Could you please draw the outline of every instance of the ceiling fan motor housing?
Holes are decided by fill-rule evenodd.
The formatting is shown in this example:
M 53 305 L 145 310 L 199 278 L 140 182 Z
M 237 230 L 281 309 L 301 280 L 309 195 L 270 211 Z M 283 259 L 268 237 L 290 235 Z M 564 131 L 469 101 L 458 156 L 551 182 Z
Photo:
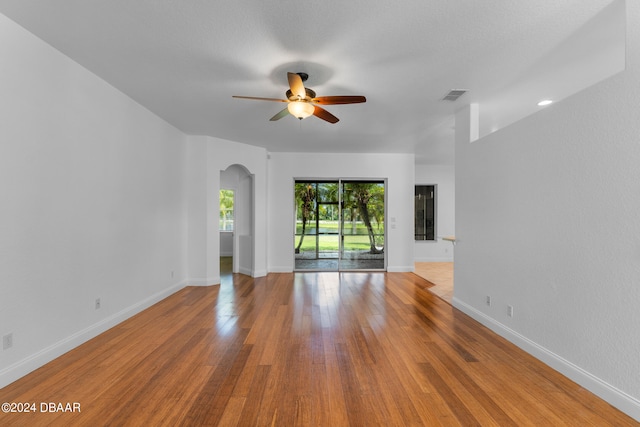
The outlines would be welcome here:
M 305 91 L 306 95 L 305 100 L 310 100 L 316 97 L 316 93 L 312 89 L 306 88 L 305 87 Z M 297 96 L 293 95 L 292 91 L 287 89 L 286 94 L 286 98 L 292 101 L 298 100 Z

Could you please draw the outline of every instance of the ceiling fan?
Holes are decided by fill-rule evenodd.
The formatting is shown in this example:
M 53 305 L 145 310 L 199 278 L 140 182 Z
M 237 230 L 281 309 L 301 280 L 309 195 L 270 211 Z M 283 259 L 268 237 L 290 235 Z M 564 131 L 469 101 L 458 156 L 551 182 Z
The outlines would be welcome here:
M 304 73 L 294 73 L 288 72 L 287 75 L 290 89 L 286 91 L 286 99 L 239 96 L 232 96 L 234 98 L 269 101 L 288 103 L 287 107 L 272 117 L 269 121 L 276 121 L 290 114 L 301 120 L 312 115 L 317 117 L 330 123 L 337 123 L 340 119 L 318 105 L 328 105 L 362 103 L 367 101 L 364 96 L 326 96 L 316 97 L 315 91 L 305 87 L 303 82 L 308 79 L 308 74 Z

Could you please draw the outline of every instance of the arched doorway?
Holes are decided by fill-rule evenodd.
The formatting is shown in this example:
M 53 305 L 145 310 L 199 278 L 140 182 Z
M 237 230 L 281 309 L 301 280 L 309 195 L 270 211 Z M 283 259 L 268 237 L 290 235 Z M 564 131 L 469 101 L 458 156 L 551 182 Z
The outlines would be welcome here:
M 253 225 L 254 211 L 253 194 L 254 190 L 253 177 L 244 166 L 235 164 L 220 172 L 220 193 L 219 197 L 220 207 L 220 220 L 219 224 L 220 242 L 220 256 L 221 260 L 220 267 L 221 277 L 231 273 L 240 273 L 253 276 L 253 246 L 254 234 Z

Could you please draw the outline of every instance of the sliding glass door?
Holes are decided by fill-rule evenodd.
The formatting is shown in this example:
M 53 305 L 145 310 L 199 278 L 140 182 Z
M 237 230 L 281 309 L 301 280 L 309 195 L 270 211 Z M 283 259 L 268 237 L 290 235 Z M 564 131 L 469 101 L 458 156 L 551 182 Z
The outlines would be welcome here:
M 341 269 L 385 269 L 385 185 L 383 181 L 341 181 L 342 206 L 341 217 Z
M 295 186 L 296 215 L 295 246 L 295 268 L 306 270 L 339 270 L 339 220 L 340 216 L 338 182 L 296 181 Z
M 385 270 L 385 184 L 383 180 L 368 181 L 358 180 L 334 180 L 330 181 L 308 180 L 296 180 L 294 188 L 296 219 L 294 246 L 296 270 L 330 271 L 347 270 Z

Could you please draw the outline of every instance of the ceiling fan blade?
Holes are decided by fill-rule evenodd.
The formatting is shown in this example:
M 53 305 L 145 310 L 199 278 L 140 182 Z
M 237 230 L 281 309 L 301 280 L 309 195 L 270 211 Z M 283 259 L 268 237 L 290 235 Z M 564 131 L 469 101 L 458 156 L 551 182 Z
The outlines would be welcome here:
M 274 98 L 252 97 L 246 96 L 231 96 L 234 98 L 244 99 L 255 100 L 269 101 L 282 102 L 288 102 L 290 101 L 282 99 Z
M 366 98 L 363 96 L 324 96 L 320 97 L 312 98 L 311 102 L 323 105 L 351 104 L 357 103 L 361 103 L 366 102 Z
M 292 94 L 297 96 L 301 99 L 304 99 L 306 97 L 306 93 L 304 85 L 301 76 L 295 73 L 288 72 L 287 75 L 290 88 Z
M 284 109 L 275 115 L 269 120 L 271 121 L 276 121 L 290 114 L 288 110 L 288 108 L 284 108 Z
M 337 123 L 339 120 L 337 117 L 330 113 L 326 110 L 318 106 L 314 106 L 314 110 L 313 115 L 321 119 L 333 124 Z

